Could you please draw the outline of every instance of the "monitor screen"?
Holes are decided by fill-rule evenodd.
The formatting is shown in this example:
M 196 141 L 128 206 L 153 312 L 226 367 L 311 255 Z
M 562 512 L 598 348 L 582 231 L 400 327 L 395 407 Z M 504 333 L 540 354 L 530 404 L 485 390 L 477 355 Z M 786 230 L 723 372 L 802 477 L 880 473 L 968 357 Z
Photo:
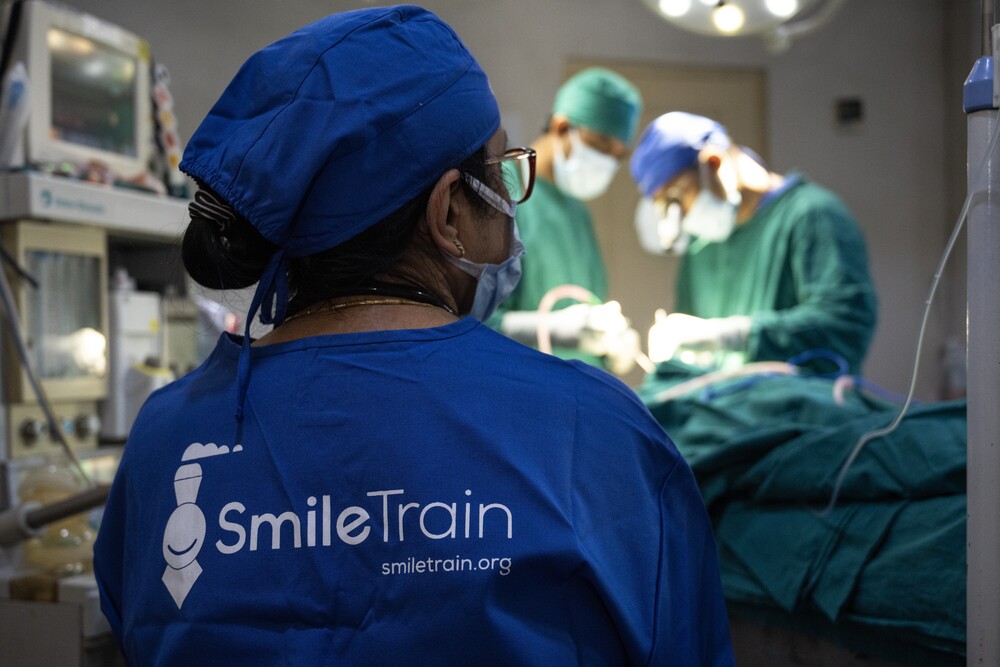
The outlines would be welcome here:
M 135 158 L 138 154 L 135 129 L 136 113 L 135 107 L 138 63 L 136 59 L 89 38 L 51 26 L 46 35 L 51 60 L 51 115 L 50 138 Z
M 153 146 L 154 132 L 151 106 L 149 45 L 144 40 L 116 25 L 66 6 L 31 0 L 24 0 L 19 38 L 14 43 L 16 59 L 25 62 L 31 84 L 31 110 L 20 153 L 24 164 L 44 169 L 59 168 L 69 164 L 81 167 L 95 161 L 105 166 L 116 179 L 127 180 L 146 175 Z

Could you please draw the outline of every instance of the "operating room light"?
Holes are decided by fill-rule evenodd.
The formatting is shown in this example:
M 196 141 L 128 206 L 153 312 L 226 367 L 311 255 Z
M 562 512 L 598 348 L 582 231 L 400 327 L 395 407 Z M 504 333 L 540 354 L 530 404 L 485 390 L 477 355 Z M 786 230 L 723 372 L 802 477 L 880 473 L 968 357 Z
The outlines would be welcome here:
M 766 6 L 769 11 L 776 16 L 785 19 L 789 18 L 795 14 L 799 8 L 798 0 L 766 0 Z
M 725 34 L 735 34 L 742 28 L 745 22 L 745 14 L 739 7 L 733 4 L 722 4 L 715 9 L 712 14 L 712 19 L 713 23 L 719 31 Z
M 688 12 L 691 8 L 691 0 L 659 0 L 659 9 L 665 16 L 672 17 L 676 17 L 681 16 Z
M 726 37 L 737 37 L 751 35 L 762 35 L 768 50 L 779 53 L 787 49 L 793 39 L 797 39 L 818 29 L 834 15 L 847 0 L 640 0 L 664 20 L 682 29 L 707 36 Z

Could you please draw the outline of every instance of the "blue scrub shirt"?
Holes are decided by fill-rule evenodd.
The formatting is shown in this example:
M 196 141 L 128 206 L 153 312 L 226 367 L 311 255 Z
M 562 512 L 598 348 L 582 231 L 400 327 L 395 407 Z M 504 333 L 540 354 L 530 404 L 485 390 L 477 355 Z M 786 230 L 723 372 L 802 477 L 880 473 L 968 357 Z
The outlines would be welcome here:
M 240 338 L 224 335 L 203 367 L 154 394 L 139 413 L 112 489 L 95 550 L 95 567 L 105 613 L 131 665 L 495 664 L 500 665 L 733 665 L 713 535 L 693 473 L 632 391 L 600 370 L 537 353 L 467 318 L 439 328 L 322 336 L 255 348 L 242 440 L 234 443 L 233 397 Z

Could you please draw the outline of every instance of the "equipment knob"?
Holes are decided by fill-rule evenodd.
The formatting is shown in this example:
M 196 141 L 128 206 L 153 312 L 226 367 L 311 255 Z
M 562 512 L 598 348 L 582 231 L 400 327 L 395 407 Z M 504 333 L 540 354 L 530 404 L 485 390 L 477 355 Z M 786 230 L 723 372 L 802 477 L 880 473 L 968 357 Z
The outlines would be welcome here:
M 78 438 L 85 439 L 98 433 L 101 426 L 100 418 L 95 414 L 85 414 L 78 415 L 74 423 L 74 429 Z
M 47 433 L 48 429 L 47 425 L 42 421 L 36 418 L 28 418 L 23 421 L 20 427 L 20 434 L 27 446 L 33 445 Z

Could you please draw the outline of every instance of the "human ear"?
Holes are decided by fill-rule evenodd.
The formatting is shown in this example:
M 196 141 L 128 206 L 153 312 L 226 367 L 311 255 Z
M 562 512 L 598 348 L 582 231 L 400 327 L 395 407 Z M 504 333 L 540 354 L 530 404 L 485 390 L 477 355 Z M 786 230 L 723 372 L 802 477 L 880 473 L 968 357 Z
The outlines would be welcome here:
M 559 152 L 564 157 L 568 157 L 571 150 L 571 145 L 569 137 L 569 131 L 571 127 L 569 120 L 565 115 L 558 114 L 551 117 L 549 129 L 549 134 L 552 138 L 553 150 Z
M 565 115 L 559 114 L 555 114 L 550 118 L 549 129 L 553 134 L 561 137 L 567 134 L 571 125 L 569 119 Z
M 699 184 L 699 188 L 706 188 L 717 197 L 722 198 L 727 198 L 727 190 L 722 180 L 720 171 L 722 163 L 723 154 L 718 151 L 715 147 L 709 146 L 701 150 L 698 157 L 701 174 L 701 178 Z
M 717 173 L 721 164 L 722 159 L 718 152 L 715 151 L 710 148 L 704 148 L 699 155 L 699 162 L 706 167 L 712 173 Z
M 465 254 L 461 244 L 457 227 L 455 225 L 456 213 L 455 208 L 462 206 L 462 198 L 457 196 L 460 190 L 459 180 L 461 176 L 458 170 L 451 169 L 441 176 L 435 185 L 428 200 L 426 215 L 426 221 L 431 238 L 436 246 L 443 252 L 459 257 Z

